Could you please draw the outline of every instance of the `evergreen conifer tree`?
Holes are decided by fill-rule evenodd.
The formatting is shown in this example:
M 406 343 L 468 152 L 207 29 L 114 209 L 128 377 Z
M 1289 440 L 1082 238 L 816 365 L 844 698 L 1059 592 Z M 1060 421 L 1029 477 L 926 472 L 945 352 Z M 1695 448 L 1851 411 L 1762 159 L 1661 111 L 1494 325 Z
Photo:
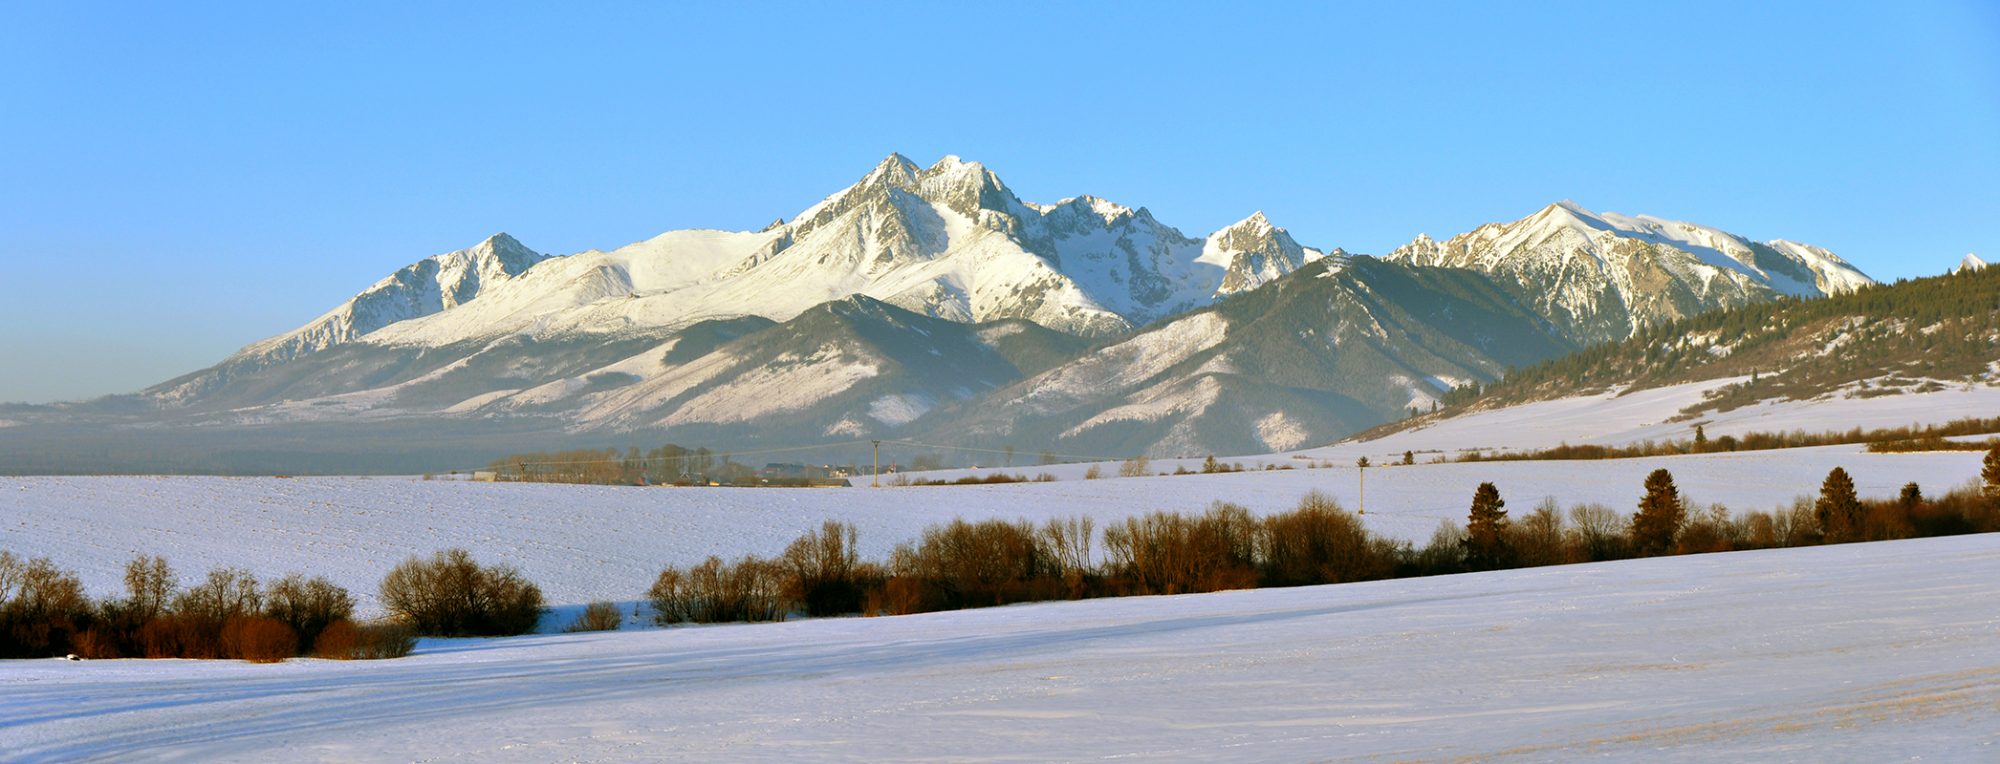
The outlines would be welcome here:
M 1986 496 L 1995 501 L 2000 501 L 2000 445 L 1994 445 L 1985 455 L 1981 474 L 1984 484 L 1983 489 Z
M 1675 538 L 1684 522 L 1685 505 L 1668 469 L 1660 468 L 1649 474 L 1644 483 L 1646 493 L 1642 498 L 1632 522 L 1631 535 L 1634 546 L 1641 555 L 1663 554 L 1671 550 Z
M 1859 528 L 1862 509 L 1851 477 L 1839 466 L 1831 470 L 1823 483 L 1819 499 L 1815 503 L 1814 512 L 1822 533 L 1830 541 L 1843 541 L 1851 539 Z
M 1477 487 L 1470 509 L 1465 537 L 1463 541 L 1466 563 L 1473 570 L 1488 570 L 1504 567 L 1511 562 L 1511 555 L 1506 540 L 1508 521 L 1503 502 L 1493 482 L 1483 482 Z

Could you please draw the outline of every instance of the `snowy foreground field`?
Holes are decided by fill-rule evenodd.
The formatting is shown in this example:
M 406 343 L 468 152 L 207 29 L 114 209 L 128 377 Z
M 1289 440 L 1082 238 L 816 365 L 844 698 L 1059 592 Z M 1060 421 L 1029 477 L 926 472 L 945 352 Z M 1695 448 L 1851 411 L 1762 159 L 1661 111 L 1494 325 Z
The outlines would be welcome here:
M 20 661 L 0 664 L 0 751 L 17 760 L 150 759 L 268 761 L 940 760 L 1535 761 L 1991 761 L 2000 760 L 2000 539 L 1992 535 L 1669 558 L 1348 585 L 1058 603 L 890 618 L 855 618 L 487 640 L 425 640 L 412 658 L 380 662 Z
M 240 566 L 268 579 L 294 570 L 325 576 L 352 590 L 364 615 L 376 613 L 376 586 L 395 563 L 453 545 L 470 549 L 480 561 L 516 564 L 557 605 L 574 607 L 598 598 L 630 602 L 641 597 L 663 566 L 692 564 L 707 556 L 776 555 L 792 539 L 832 518 L 857 524 L 862 555 L 883 560 L 896 543 L 917 539 L 925 527 L 955 518 L 1044 518 L 1084 513 L 1104 524 L 1155 510 L 1200 511 L 1216 500 L 1238 502 L 1258 513 L 1289 509 L 1309 490 L 1326 491 L 1351 510 L 1361 506 L 1355 468 L 1343 468 L 976 486 L 866 489 L 691 489 L 471 483 L 390 478 L 44 477 L 0 478 L 0 547 L 23 556 L 47 556 L 78 573 L 94 597 L 120 593 L 122 565 L 138 553 L 164 555 L 188 582 L 219 566 Z M 1517 516 L 1551 495 L 1565 506 L 1596 501 L 1627 515 L 1635 509 L 1647 472 L 1666 466 L 1698 508 L 1719 501 L 1736 510 L 1767 510 L 1816 492 L 1827 471 L 1838 464 L 1851 472 L 1863 497 L 1890 497 L 1909 480 L 1935 495 L 1977 477 L 1980 453 L 1865 454 L 1858 445 L 1821 448 L 1605 461 L 1422 464 L 1368 469 L 1364 520 L 1374 532 L 1422 543 L 1445 518 L 1463 523 L 1473 490 L 1480 481 L 1494 481 Z

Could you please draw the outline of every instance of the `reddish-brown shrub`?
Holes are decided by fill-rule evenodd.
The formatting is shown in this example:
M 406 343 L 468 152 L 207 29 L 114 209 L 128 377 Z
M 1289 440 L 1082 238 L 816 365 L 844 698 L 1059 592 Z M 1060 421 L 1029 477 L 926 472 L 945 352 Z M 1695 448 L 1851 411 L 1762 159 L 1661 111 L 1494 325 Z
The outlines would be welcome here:
M 271 584 L 264 595 L 264 614 L 285 623 L 298 635 L 302 653 L 310 651 L 315 639 L 328 624 L 347 619 L 352 615 L 353 603 L 349 592 L 323 577 L 308 578 L 298 573 L 293 573 Z
M 927 602 L 925 583 L 913 577 L 901 576 L 891 576 L 866 592 L 862 611 L 867 615 L 904 615 L 941 609 L 943 605 Z
M 351 659 L 360 639 L 360 630 L 351 620 L 342 619 L 329 624 L 322 629 L 312 646 L 314 657 L 333 659 Z
M 154 659 L 182 657 L 183 652 L 181 641 L 183 630 L 178 617 L 171 615 L 162 615 L 146 622 L 137 631 L 137 641 L 140 655 L 145 658 Z
M 226 621 L 220 633 L 222 649 L 226 657 L 262 663 L 279 662 L 298 654 L 299 643 L 297 635 L 293 629 L 277 619 L 260 616 L 235 617 Z
M 72 651 L 79 656 L 88 659 L 111 659 L 122 658 L 123 654 L 118 645 L 118 639 L 109 628 L 96 627 L 85 630 L 72 640 Z

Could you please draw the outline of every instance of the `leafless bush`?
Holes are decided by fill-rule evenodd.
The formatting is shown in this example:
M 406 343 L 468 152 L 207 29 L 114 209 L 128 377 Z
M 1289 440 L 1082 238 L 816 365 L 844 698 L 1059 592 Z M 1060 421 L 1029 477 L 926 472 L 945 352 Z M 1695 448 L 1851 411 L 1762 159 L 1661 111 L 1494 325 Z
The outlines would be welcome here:
M 222 622 L 232 617 L 251 615 L 260 612 L 262 599 L 256 577 L 248 571 L 236 568 L 219 568 L 211 571 L 203 582 L 181 593 L 174 601 L 172 608 L 175 614 L 187 619 L 212 622 L 219 628 Z
M 934 610 L 977 607 L 1057 597 L 1063 589 L 1057 563 L 1040 541 L 1035 527 L 1025 520 L 1013 522 L 994 520 L 975 522 L 956 519 L 945 525 L 928 527 L 919 543 L 900 545 L 890 565 L 893 577 L 919 582 L 900 586 L 918 586 L 919 610 Z
M 407 624 L 391 622 L 376 622 L 360 626 L 355 647 L 352 652 L 353 659 L 372 660 L 391 659 L 405 657 L 413 651 L 417 641 L 417 631 Z
M 381 584 L 381 602 L 392 615 L 413 627 L 418 634 L 434 636 L 491 636 L 519 634 L 534 630 L 544 605 L 540 589 L 525 579 L 516 569 L 509 565 L 479 566 L 464 549 L 448 549 L 436 553 L 428 560 L 412 557 L 392 570 Z
M 300 643 L 296 632 L 286 624 L 274 618 L 259 616 L 241 616 L 227 619 L 220 633 L 223 654 L 227 657 L 262 663 L 280 662 L 299 653 Z
M 1051 518 L 1041 527 L 1039 540 L 1056 572 L 1062 580 L 1068 596 L 1073 599 L 1085 596 L 1095 572 L 1092 560 L 1092 546 L 1095 535 L 1093 518 L 1079 515 L 1065 518 Z
M 1461 572 L 1465 569 L 1465 531 L 1452 520 L 1442 520 L 1427 544 L 1411 553 L 1405 572 L 1409 575 L 1420 576 L 1445 574 Z
M 1343 509 L 1330 497 L 1315 490 L 1305 496 L 1294 511 L 1269 516 L 1263 520 L 1258 551 L 1263 584 L 1275 586 L 1310 585 L 1375 579 L 1389 576 L 1394 570 L 1396 548 L 1391 542 L 1371 538 L 1358 518 Z
M 1628 521 L 1613 510 L 1600 504 L 1580 504 L 1571 507 L 1570 512 L 1572 546 L 1579 550 L 1578 561 L 1600 561 L 1620 559 L 1630 556 L 1629 546 L 1623 531 Z
M 863 580 L 864 570 L 858 559 L 855 547 L 857 532 L 852 524 L 828 520 L 818 532 L 809 532 L 789 544 L 779 562 L 784 574 L 783 591 L 785 599 L 799 604 L 811 616 L 824 616 L 858 612 L 861 608 L 867 581 Z
M 700 623 L 774 621 L 783 619 L 783 573 L 776 563 L 747 556 L 734 564 L 726 564 L 718 557 L 712 556 L 700 564 L 684 570 L 670 567 L 663 570 L 647 594 L 656 614 L 655 620 L 662 625 L 686 622 Z
M 608 601 L 597 601 L 587 605 L 584 610 L 572 623 L 565 627 L 565 631 L 570 632 L 613 631 L 618 629 L 623 624 L 623 615 L 617 605 Z
M 24 561 L 8 552 L 0 551 L 0 657 L 40 657 L 65 652 L 72 637 L 86 627 L 92 615 L 92 608 L 75 573 L 60 569 L 46 557 Z
M 321 633 L 313 648 L 315 657 L 340 660 L 368 660 L 400 658 L 406 656 L 414 649 L 417 637 L 413 628 L 406 624 L 393 622 L 380 622 L 357 624 L 349 620 L 339 620 L 328 625 Z
M 1149 475 L 1149 459 L 1141 454 L 1119 464 L 1119 477 L 1137 477 Z
M 1166 594 L 1251 587 L 1257 580 L 1255 552 L 1258 524 L 1243 507 L 1219 502 L 1207 512 L 1194 518 L 1175 513 L 1157 512 L 1105 528 L 1104 541 L 1110 569 L 1133 593 Z
M 1569 547 L 1563 515 L 1555 497 L 1547 497 L 1533 510 L 1514 519 L 1507 529 L 1507 544 L 1515 556 L 1515 561 L 1522 566 L 1535 566 L 1559 564 L 1570 561 L 1571 551 Z
M 163 557 L 139 555 L 128 563 L 125 570 L 124 579 L 128 595 L 126 603 L 127 615 L 139 622 L 150 620 L 165 611 L 174 598 L 178 585 L 177 578 Z
M 321 632 L 330 624 L 351 618 L 354 603 L 348 591 L 323 577 L 305 578 L 303 574 L 293 573 L 271 584 L 265 594 L 265 615 L 284 623 L 296 633 L 302 652 L 308 652 Z

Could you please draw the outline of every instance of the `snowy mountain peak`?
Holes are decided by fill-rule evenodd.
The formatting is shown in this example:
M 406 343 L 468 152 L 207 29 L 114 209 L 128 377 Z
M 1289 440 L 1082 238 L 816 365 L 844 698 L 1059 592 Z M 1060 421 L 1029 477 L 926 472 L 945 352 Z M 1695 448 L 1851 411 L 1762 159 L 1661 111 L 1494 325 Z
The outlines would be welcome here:
M 1254 212 L 1249 216 L 1229 226 L 1225 230 L 1255 231 L 1260 233 L 1268 232 L 1274 228 L 1263 211 L 1259 210 Z
M 499 232 L 489 237 L 473 247 L 464 251 L 472 259 L 491 258 L 493 263 L 509 276 L 518 275 L 530 266 L 547 257 L 527 247 L 506 232 Z M 448 258 L 457 253 L 451 253 L 437 257 Z
M 1284 229 L 1274 226 L 1261 210 L 1248 217 L 1210 235 L 1197 262 L 1224 267 L 1225 274 L 1215 293 L 1218 297 L 1250 290 L 1296 270 L 1308 260 L 1307 252 Z
M 915 163 L 899 153 L 892 152 L 880 162 L 860 181 L 859 185 L 879 185 L 883 184 L 906 186 L 922 169 Z
M 1974 253 L 1969 253 L 1964 256 L 1954 273 L 1963 273 L 1982 270 L 1989 264 Z
M 1741 304 L 1777 295 L 1816 296 L 1846 292 L 1873 281 L 1825 249 L 1783 240 L 1761 243 L 1715 228 L 1643 215 L 1594 212 L 1570 200 L 1561 200 L 1512 223 L 1488 223 L 1441 244 L 1424 235 L 1389 254 L 1387 259 L 1415 264 L 1475 268 L 1522 284 L 1542 309 L 1592 341 L 1620 339 L 1648 325 L 1710 309 Z
M 1563 199 L 1546 206 L 1545 211 L 1565 212 L 1576 217 L 1586 219 L 1598 219 L 1599 215 L 1571 199 Z

